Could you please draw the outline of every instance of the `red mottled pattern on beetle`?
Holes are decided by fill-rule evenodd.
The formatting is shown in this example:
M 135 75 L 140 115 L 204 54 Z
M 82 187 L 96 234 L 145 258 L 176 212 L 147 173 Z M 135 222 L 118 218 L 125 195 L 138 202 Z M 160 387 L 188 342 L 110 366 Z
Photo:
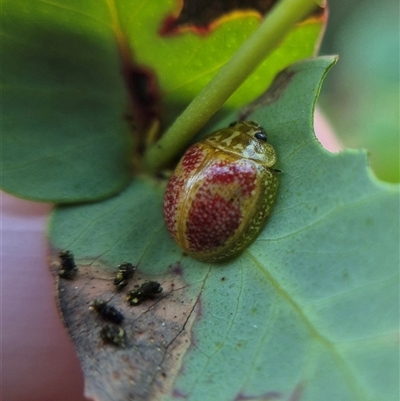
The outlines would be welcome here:
M 188 149 L 183 158 L 181 163 L 183 171 L 187 174 L 191 173 L 191 172 L 199 167 L 201 163 L 204 159 L 205 153 L 204 149 L 197 145 L 194 145 Z
M 245 160 L 240 162 L 224 161 L 219 161 L 215 162 L 207 169 L 208 173 L 206 181 L 208 184 L 221 185 L 229 185 L 236 182 L 239 187 L 238 190 L 244 195 L 252 194 L 256 188 L 257 176 L 257 172 L 254 166 L 254 163 L 250 163 Z
M 185 178 L 174 175 L 169 182 L 167 186 L 164 201 L 164 215 L 167 227 L 171 234 L 176 238 L 176 231 L 177 229 L 176 224 L 176 220 L 178 204 L 180 200 L 180 195 L 184 180 Z
M 198 180 L 202 182 L 192 195 L 191 206 L 188 213 L 186 225 L 186 232 L 189 249 L 193 251 L 205 251 L 214 249 L 225 243 L 228 239 L 232 237 L 244 218 L 245 210 L 243 210 L 251 200 L 256 188 L 257 172 L 253 162 L 245 160 L 239 162 L 226 160 L 222 161 L 217 159 L 208 164 L 199 175 Z
M 204 159 L 207 155 L 204 149 L 196 144 L 188 149 L 180 163 L 177 167 L 177 171 L 181 173 L 173 175 L 167 186 L 164 201 L 164 215 L 167 227 L 174 238 L 177 237 L 178 224 L 177 219 L 178 209 L 182 200 L 182 193 L 186 181 L 193 171 L 199 168 Z
M 206 190 L 208 197 L 199 196 L 199 198 L 193 201 L 188 217 L 187 226 L 187 236 L 189 248 L 194 251 L 205 251 L 216 248 L 223 244 L 229 239 L 239 226 L 242 219 L 242 213 L 237 203 L 235 204 L 219 195 L 213 195 Z

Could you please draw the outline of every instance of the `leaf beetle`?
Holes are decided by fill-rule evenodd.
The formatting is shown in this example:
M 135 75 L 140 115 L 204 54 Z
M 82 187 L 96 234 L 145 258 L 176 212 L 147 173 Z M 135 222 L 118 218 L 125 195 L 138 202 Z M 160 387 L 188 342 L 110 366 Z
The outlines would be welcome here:
M 184 252 L 199 260 L 209 262 L 220 262 L 237 256 L 253 242 L 263 228 L 271 212 L 277 196 L 279 180 L 273 167 L 277 160 L 276 150 L 267 141 L 267 134 L 259 124 L 251 121 L 239 121 L 222 130 L 217 131 L 189 148 L 183 156 L 167 186 L 164 198 L 164 216 L 167 228 Z

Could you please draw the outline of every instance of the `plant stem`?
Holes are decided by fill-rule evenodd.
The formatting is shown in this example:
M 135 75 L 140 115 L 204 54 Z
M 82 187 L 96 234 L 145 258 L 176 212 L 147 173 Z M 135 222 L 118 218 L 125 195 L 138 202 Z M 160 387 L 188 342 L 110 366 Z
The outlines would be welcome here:
M 281 0 L 270 12 L 256 31 L 250 36 L 233 56 L 228 63 L 224 65 L 210 82 L 189 105 L 166 132 L 161 139 L 147 150 L 144 156 L 144 167 L 146 171 L 155 172 L 180 152 L 193 137 L 221 107 L 224 103 L 245 80 L 258 65 L 270 54 L 283 38 L 292 29 L 293 25 L 307 17 L 316 6 L 316 0 Z

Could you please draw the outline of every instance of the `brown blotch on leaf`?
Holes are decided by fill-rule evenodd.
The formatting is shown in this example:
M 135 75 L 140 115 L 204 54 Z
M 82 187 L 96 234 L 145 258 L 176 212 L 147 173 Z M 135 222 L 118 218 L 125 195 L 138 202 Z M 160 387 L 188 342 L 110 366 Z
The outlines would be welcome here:
M 224 1 L 216 0 L 187 0 L 183 1 L 177 1 L 177 10 L 165 18 L 160 29 L 160 35 L 166 36 L 170 35 L 174 35 L 189 31 L 199 34 L 208 34 L 221 24 L 227 18 L 235 14 L 240 14 L 245 15 L 248 13 L 259 15 L 260 18 L 269 12 L 277 2 L 279 0 L 228 0 Z M 307 18 L 314 17 L 320 18 L 324 13 L 324 8 L 316 6 L 315 11 Z
M 190 30 L 200 34 L 206 34 L 213 30 L 225 16 L 234 13 L 242 13 L 249 12 L 258 13 L 260 17 L 270 10 L 277 0 L 229 0 L 225 1 L 213 0 L 187 0 L 183 2 L 179 1 L 178 4 L 179 9 L 174 14 L 169 16 L 165 19 L 160 32 L 163 35 L 171 35 Z
M 191 327 L 200 313 L 199 294 L 191 286 L 184 282 L 182 276 L 169 272 L 163 275 L 149 277 L 139 272 L 131 280 L 130 287 L 136 284 L 140 285 L 147 281 L 156 280 L 162 285 L 164 291 L 154 299 L 148 300 L 136 308 L 129 306 L 125 299 L 126 293 L 115 291 L 114 279 L 116 272 L 106 272 L 105 266 L 76 262 L 79 268 L 79 274 L 73 281 L 60 279 L 57 273 L 59 266 L 58 256 L 55 252 L 51 260 L 52 271 L 56 279 L 58 305 L 66 326 L 75 345 L 85 377 L 85 395 L 98 401 L 154 400 L 173 392 L 173 380 L 182 367 L 183 357 L 193 342 Z M 90 310 L 90 306 L 96 298 L 109 301 L 125 318 L 120 325 L 108 324 L 97 314 Z
M 183 267 L 181 263 L 179 262 L 178 262 L 174 264 L 170 266 L 169 265 L 169 270 L 170 270 L 172 274 L 177 275 L 183 275 Z
M 260 395 L 250 396 L 249 396 L 242 393 L 238 394 L 235 398 L 234 401 L 274 401 L 283 400 L 283 396 L 281 393 L 275 392 L 268 392 Z
M 125 68 L 125 77 L 135 112 L 134 116 L 136 121 L 141 129 L 147 128 L 151 123 L 151 122 L 160 118 L 160 103 L 159 105 L 160 96 L 157 79 L 155 73 L 148 68 L 132 64 Z
M 268 90 L 247 106 L 241 109 L 238 115 L 239 120 L 247 120 L 254 110 L 260 107 L 260 106 L 270 104 L 276 102 L 285 91 L 286 88 L 290 83 L 295 73 L 287 69 L 279 73 L 275 78 Z

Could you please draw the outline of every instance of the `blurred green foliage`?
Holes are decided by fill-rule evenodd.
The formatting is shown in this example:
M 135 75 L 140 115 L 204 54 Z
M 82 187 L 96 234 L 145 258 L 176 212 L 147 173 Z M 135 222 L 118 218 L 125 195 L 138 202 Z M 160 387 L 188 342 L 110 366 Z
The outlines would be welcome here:
M 391 182 L 400 181 L 399 100 L 399 6 L 398 0 L 387 0 L 383 3 L 370 0 L 357 0 L 350 2 L 343 0 L 337 0 L 330 3 L 330 13 L 327 31 L 320 54 L 339 54 L 339 62 L 328 76 L 322 90 L 320 104 L 334 127 L 340 140 L 345 147 L 365 148 L 369 151 L 371 167 L 379 179 Z

